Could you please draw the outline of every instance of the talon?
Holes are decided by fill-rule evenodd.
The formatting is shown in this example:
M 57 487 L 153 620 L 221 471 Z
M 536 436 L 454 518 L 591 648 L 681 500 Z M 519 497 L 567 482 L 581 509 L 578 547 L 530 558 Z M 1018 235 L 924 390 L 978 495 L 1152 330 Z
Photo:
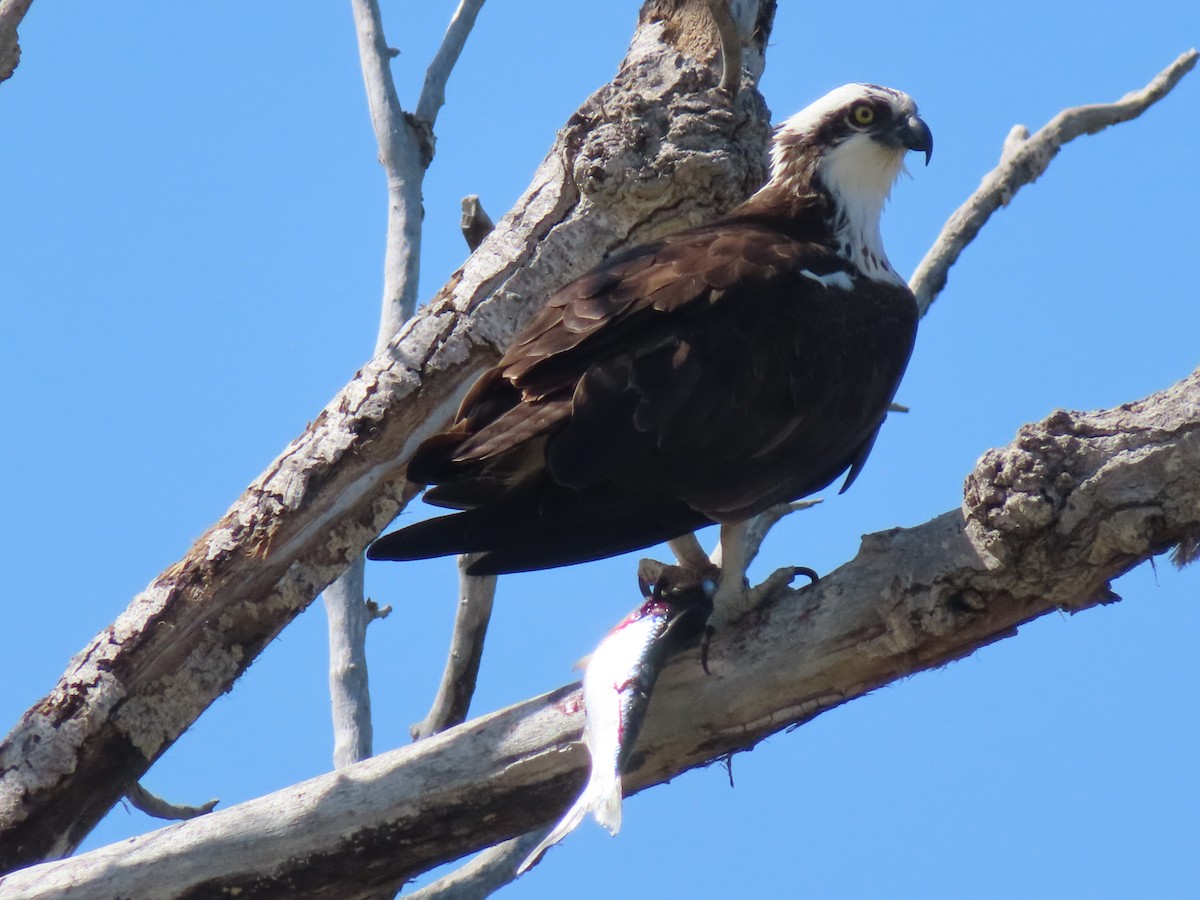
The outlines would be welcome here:
M 804 566 L 794 567 L 793 579 L 797 576 L 802 575 L 806 577 L 810 580 L 810 584 L 816 584 L 820 579 L 820 577 L 814 569 Z
M 701 642 L 700 649 L 701 666 L 706 675 L 713 675 L 708 666 L 708 654 L 712 637 L 716 630 L 712 624 L 706 625 Z
M 639 561 L 637 575 L 639 590 L 645 599 L 661 596 L 661 583 L 664 572 L 669 567 L 662 563 L 652 559 L 646 558 Z

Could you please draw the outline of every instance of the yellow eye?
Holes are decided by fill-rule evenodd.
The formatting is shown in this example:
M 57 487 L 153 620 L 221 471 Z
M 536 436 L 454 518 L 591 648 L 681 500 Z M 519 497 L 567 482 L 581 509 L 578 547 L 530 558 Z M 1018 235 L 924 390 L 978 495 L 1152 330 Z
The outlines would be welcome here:
M 853 108 L 851 115 L 852 120 L 855 125 L 862 126 L 868 126 L 875 120 L 875 110 L 870 106 L 862 104 Z

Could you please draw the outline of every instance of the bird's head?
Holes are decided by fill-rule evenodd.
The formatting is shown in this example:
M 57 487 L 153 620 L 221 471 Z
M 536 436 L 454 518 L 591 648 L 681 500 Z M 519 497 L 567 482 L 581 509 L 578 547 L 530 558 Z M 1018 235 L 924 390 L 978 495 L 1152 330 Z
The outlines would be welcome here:
M 833 90 L 788 119 L 777 129 L 771 153 L 773 182 L 794 180 L 805 183 L 815 175 L 824 187 L 836 195 L 874 193 L 884 200 L 902 168 L 907 150 L 924 151 L 927 164 L 932 153 L 932 133 L 917 113 L 916 103 L 906 94 L 890 88 L 863 84 L 848 84 Z
M 826 195 L 833 205 L 831 226 L 840 245 L 869 276 L 894 278 L 878 239 L 879 217 L 891 188 L 904 166 L 904 159 L 909 149 L 924 152 L 928 163 L 933 144 L 931 131 L 917 113 L 916 103 L 905 93 L 889 88 L 864 84 L 850 84 L 837 88 L 785 121 L 776 131 L 771 152 L 772 176 L 764 192 L 777 198 Z

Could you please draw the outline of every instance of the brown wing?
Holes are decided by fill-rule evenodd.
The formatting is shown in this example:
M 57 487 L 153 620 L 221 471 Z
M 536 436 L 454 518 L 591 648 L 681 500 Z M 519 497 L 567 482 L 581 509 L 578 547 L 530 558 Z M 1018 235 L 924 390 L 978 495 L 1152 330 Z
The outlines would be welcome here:
M 570 417 L 545 445 L 549 470 L 558 482 L 582 488 L 604 481 L 671 494 L 716 521 L 734 521 L 753 515 L 772 503 L 805 495 L 825 486 L 853 463 L 878 429 L 911 350 L 917 315 L 907 291 L 868 282 L 850 293 L 803 277 L 733 288 L 711 308 L 680 310 L 673 335 L 655 344 L 611 357 L 587 370 L 575 394 Z
M 454 425 L 422 446 L 409 467 L 410 477 L 432 485 L 427 500 L 472 512 L 398 532 L 390 549 L 402 553 L 408 531 L 424 555 L 434 555 L 439 541 L 459 544 L 440 551 L 495 550 L 523 541 L 524 557 L 554 557 L 593 558 L 669 538 L 707 521 L 739 520 L 775 502 L 818 490 L 851 465 L 873 438 L 911 350 L 917 314 L 908 291 L 861 280 L 853 291 L 824 286 L 814 278 L 847 269 L 833 253 L 758 222 L 726 222 L 677 235 L 619 256 L 555 294 L 496 367 L 484 375 L 467 396 Z

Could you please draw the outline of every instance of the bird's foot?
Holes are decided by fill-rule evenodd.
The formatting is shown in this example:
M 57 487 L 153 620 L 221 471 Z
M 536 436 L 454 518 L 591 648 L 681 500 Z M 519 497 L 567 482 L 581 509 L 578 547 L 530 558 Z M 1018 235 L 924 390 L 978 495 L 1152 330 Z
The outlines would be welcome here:
M 732 622 L 741 618 L 753 609 L 755 605 L 749 583 L 744 573 L 722 570 L 713 600 L 714 608 L 714 615 L 720 623 Z
M 747 592 L 752 607 L 756 607 L 764 603 L 784 588 L 789 586 L 797 577 L 802 576 L 808 578 L 811 584 L 817 583 L 819 579 L 818 573 L 810 567 L 800 566 L 790 566 L 778 569 L 762 582 Z
M 757 586 L 750 587 L 744 577 L 736 588 L 731 584 L 719 584 L 714 600 L 715 611 L 710 620 L 712 625 L 718 627 L 735 622 L 761 606 L 780 591 L 788 586 L 799 576 L 807 577 L 811 583 L 816 583 L 819 577 L 815 570 L 801 566 L 797 567 L 787 566 L 776 570 Z
M 702 595 L 710 603 L 715 593 L 721 571 L 715 566 L 706 562 L 701 569 L 683 565 L 669 565 L 649 558 L 639 561 L 638 572 L 639 589 L 645 599 L 663 599 L 674 595 L 691 594 Z
M 751 589 L 744 575 L 728 569 L 723 570 L 706 561 L 702 566 L 671 565 L 644 558 L 639 564 L 638 573 L 639 590 L 647 600 L 662 600 L 694 609 L 703 606 L 706 620 L 701 646 L 701 662 L 705 672 L 711 674 L 708 665 L 708 653 L 713 636 L 719 629 L 730 625 L 758 607 L 803 574 L 814 584 L 818 579 L 817 573 L 809 567 L 782 567 Z

